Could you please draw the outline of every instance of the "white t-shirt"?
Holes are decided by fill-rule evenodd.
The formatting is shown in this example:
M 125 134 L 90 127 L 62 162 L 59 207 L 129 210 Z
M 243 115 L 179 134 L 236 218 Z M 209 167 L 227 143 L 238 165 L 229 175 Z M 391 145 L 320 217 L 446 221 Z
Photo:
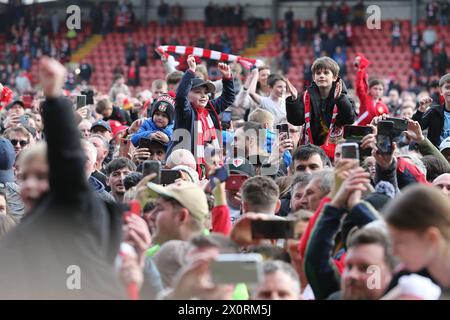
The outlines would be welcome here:
M 286 117 L 286 110 L 285 99 L 280 99 L 280 103 L 277 103 L 273 101 L 270 97 L 262 97 L 260 98 L 261 102 L 261 108 L 262 108 L 272 113 L 274 117 L 274 125 L 287 122 Z

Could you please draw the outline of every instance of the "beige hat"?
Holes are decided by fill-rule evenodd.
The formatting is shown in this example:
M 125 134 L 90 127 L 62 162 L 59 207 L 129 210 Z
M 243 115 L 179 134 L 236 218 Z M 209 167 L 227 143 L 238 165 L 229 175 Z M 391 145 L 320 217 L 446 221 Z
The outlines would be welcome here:
M 176 200 L 185 208 L 188 209 L 191 215 L 202 222 L 205 220 L 208 214 L 209 210 L 206 196 L 201 187 L 191 182 L 185 181 L 178 181 L 165 187 L 154 183 L 149 182 L 147 185 L 151 192 L 150 196 L 162 195 Z
M 172 240 L 163 244 L 159 250 L 155 254 L 152 258 L 156 266 L 160 273 L 163 284 L 165 288 L 172 286 L 172 282 L 175 277 L 177 273 L 186 263 L 186 254 L 189 248 L 189 243 L 185 241 L 177 240 Z

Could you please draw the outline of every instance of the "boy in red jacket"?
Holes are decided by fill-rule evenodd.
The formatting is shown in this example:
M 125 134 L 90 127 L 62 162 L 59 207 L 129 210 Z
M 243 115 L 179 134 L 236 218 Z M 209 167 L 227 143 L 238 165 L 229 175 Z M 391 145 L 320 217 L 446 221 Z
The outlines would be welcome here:
M 12 102 L 13 97 L 13 93 L 12 90 L 7 87 L 4 87 L 0 82 L 0 110 L 1 110 L 7 105 Z
M 358 69 L 355 81 L 355 85 L 356 93 L 360 101 L 359 117 L 355 124 L 362 126 L 370 124 L 373 118 L 385 114 L 389 114 L 389 108 L 381 101 L 384 91 L 384 85 L 381 79 L 373 79 L 368 82 L 367 68 L 371 62 L 360 53 L 358 53 L 355 59 L 355 65 Z

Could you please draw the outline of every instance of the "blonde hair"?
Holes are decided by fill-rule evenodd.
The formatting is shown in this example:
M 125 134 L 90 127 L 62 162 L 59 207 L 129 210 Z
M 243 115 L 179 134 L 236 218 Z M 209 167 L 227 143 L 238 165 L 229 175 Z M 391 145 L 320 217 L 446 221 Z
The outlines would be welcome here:
M 273 126 L 274 120 L 274 118 L 271 112 L 268 111 L 261 108 L 258 108 L 249 114 L 248 121 L 256 122 L 262 125 L 263 125 L 267 122 L 271 123 Z
M 202 64 L 200 64 L 196 66 L 195 72 L 197 73 L 197 72 L 201 74 L 205 78 L 201 79 L 207 81 L 209 77 L 208 76 L 208 72 L 206 66 Z
M 42 141 L 41 141 L 33 145 L 26 148 L 21 152 L 20 152 L 19 156 L 17 160 L 18 167 L 21 168 L 33 160 L 37 158 L 41 158 L 47 162 L 47 146 L 46 142 Z

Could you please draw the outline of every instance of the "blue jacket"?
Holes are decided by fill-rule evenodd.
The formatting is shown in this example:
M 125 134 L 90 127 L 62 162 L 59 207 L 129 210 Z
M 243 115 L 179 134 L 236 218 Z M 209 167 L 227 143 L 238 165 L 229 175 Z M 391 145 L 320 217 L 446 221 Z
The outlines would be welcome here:
M 192 85 L 192 81 L 195 77 L 195 75 L 191 70 L 186 71 L 181 80 L 177 89 L 175 102 L 175 120 L 174 129 L 176 133 L 169 146 L 166 157 L 168 157 L 178 144 L 182 143 L 184 147 L 183 149 L 189 149 L 195 156 L 195 152 L 197 133 L 197 129 L 195 128 L 195 124 L 198 118 L 197 112 L 188 99 L 188 95 L 191 90 Z M 221 96 L 216 99 L 209 101 L 206 107 L 213 122 L 216 129 L 221 131 L 222 130 L 220 121 L 218 115 L 219 114 L 232 105 L 235 99 L 235 94 L 233 80 L 223 78 L 223 91 Z M 190 134 L 190 141 L 185 141 L 183 138 L 183 130 Z M 219 140 L 222 135 L 218 134 Z M 177 129 L 181 129 L 178 134 Z
M 173 132 L 173 124 L 169 124 L 167 127 L 163 128 L 158 128 L 155 124 L 151 118 L 149 118 L 144 121 L 139 129 L 136 133 L 132 135 L 131 140 L 134 146 L 137 147 L 140 139 L 143 138 L 149 138 L 150 134 L 159 131 L 163 132 L 165 134 L 171 139 Z
M 272 146 L 274 142 L 275 136 L 275 134 L 271 131 L 268 129 L 266 129 L 266 136 L 267 152 L 270 153 L 272 152 Z M 283 153 L 283 157 L 284 163 L 286 167 L 289 167 L 292 161 L 292 157 L 291 153 L 287 150 Z

